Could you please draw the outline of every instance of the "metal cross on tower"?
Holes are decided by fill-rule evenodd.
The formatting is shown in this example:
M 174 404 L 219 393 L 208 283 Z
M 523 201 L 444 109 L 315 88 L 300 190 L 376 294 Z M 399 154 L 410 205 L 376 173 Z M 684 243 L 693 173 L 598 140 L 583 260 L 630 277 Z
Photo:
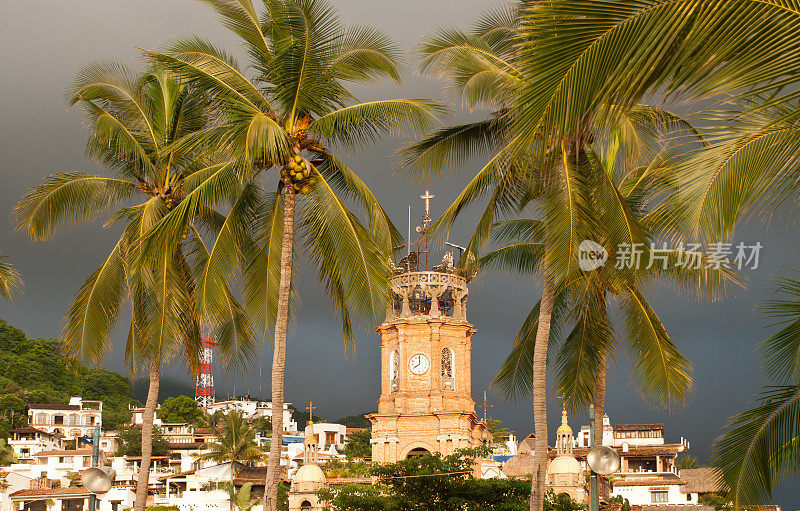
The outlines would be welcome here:
M 313 405 L 313 401 L 310 401 L 308 407 L 305 408 L 308 410 L 309 410 L 309 422 L 313 422 L 313 410 L 317 408 L 314 406 Z
M 425 254 L 425 269 L 428 270 L 428 258 L 430 242 L 428 236 L 428 230 L 431 223 L 430 208 L 430 200 L 436 196 L 431 194 L 429 190 L 426 190 L 425 194 L 419 197 L 425 201 L 425 213 L 423 219 L 423 224 L 419 229 L 421 236 L 419 243 L 421 249 L 420 252 Z
M 487 393 L 485 390 L 483 393 L 484 400 L 483 398 L 483 404 L 481 405 L 476 405 L 477 408 L 482 408 L 483 410 L 483 421 L 486 422 L 487 420 L 487 410 L 490 408 L 494 407 L 494 405 L 489 405 L 487 401 Z

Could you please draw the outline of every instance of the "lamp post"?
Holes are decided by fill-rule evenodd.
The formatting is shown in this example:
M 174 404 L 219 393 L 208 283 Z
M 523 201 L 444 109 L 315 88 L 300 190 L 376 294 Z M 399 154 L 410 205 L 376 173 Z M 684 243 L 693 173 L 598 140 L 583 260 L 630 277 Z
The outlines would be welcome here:
M 100 431 L 100 427 L 96 425 L 93 436 L 92 467 L 97 467 L 99 462 L 99 453 Z M 88 511 L 96 511 L 97 497 L 95 493 L 90 493 L 89 500 Z
M 589 507 L 589 511 L 599 511 L 599 505 L 598 484 L 597 473 L 593 470 L 590 469 L 590 486 Z M 594 405 L 590 403 L 589 410 L 590 436 L 589 441 L 590 449 L 595 447 L 595 428 L 596 428 L 594 416 Z

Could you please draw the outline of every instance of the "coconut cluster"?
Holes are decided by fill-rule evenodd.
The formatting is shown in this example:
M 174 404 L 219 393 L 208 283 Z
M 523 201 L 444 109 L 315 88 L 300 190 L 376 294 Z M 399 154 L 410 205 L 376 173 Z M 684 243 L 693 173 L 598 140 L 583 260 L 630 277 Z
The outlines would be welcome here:
M 290 177 L 296 193 L 306 194 L 310 192 L 312 186 L 315 182 L 317 178 L 313 175 L 315 169 L 311 163 L 299 155 L 295 155 L 282 170 L 282 177 Z

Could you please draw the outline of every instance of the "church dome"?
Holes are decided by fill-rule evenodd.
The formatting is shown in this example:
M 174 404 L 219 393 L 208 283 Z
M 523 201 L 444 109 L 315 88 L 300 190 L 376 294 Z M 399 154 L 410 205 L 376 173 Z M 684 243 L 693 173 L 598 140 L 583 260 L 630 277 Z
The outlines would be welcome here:
M 326 479 L 323 471 L 318 465 L 311 463 L 302 465 L 297 471 L 292 479 L 292 490 L 304 492 L 316 491 L 323 487 L 325 484 Z
M 562 424 L 557 430 L 557 435 L 564 434 L 572 435 L 573 433 L 573 429 L 572 431 L 571 427 L 566 424 Z
M 550 464 L 547 470 L 548 475 L 565 474 L 581 474 L 581 469 L 580 464 L 574 456 L 566 455 L 559 455 Z

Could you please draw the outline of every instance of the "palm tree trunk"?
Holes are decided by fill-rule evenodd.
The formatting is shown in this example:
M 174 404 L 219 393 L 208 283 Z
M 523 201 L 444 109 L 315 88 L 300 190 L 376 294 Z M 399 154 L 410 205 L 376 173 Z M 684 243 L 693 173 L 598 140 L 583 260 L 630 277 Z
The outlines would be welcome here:
M 234 511 L 234 497 L 236 493 L 235 489 L 234 480 L 234 475 L 235 461 L 231 461 L 230 468 L 230 499 L 229 503 L 230 511 Z
M 264 497 L 264 511 L 277 511 L 277 498 L 280 470 L 280 461 L 282 446 L 284 391 L 284 381 L 289 299 L 291 283 L 295 203 L 295 194 L 291 179 L 287 175 L 284 179 L 284 216 L 283 235 L 281 253 L 281 269 L 275 329 L 271 390 L 272 394 L 272 430 L 266 483 Z
M 157 404 L 160 381 L 160 360 L 155 360 L 150 363 L 148 393 L 143 414 L 142 431 L 142 440 L 141 445 L 142 453 L 136 488 L 136 493 L 134 505 L 134 511 L 144 511 L 146 507 L 147 496 L 148 492 L 149 475 L 152 453 L 153 429 L 155 411 Z
M 603 429 L 604 409 L 606 386 L 606 379 L 607 363 L 605 355 L 601 362 L 596 379 L 593 400 L 595 433 L 595 446 L 603 445 Z
M 554 301 L 554 284 L 552 275 L 545 271 L 544 281 L 540 306 L 537 331 L 534 350 L 533 369 L 533 405 L 535 442 L 533 475 L 531 491 L 530 506 L 530 511 L 543 511 L 544 505 L 545 481 L 547 465 L 548 438 L 547 431 L 546 374 L 546 364 L 552 312 Z

